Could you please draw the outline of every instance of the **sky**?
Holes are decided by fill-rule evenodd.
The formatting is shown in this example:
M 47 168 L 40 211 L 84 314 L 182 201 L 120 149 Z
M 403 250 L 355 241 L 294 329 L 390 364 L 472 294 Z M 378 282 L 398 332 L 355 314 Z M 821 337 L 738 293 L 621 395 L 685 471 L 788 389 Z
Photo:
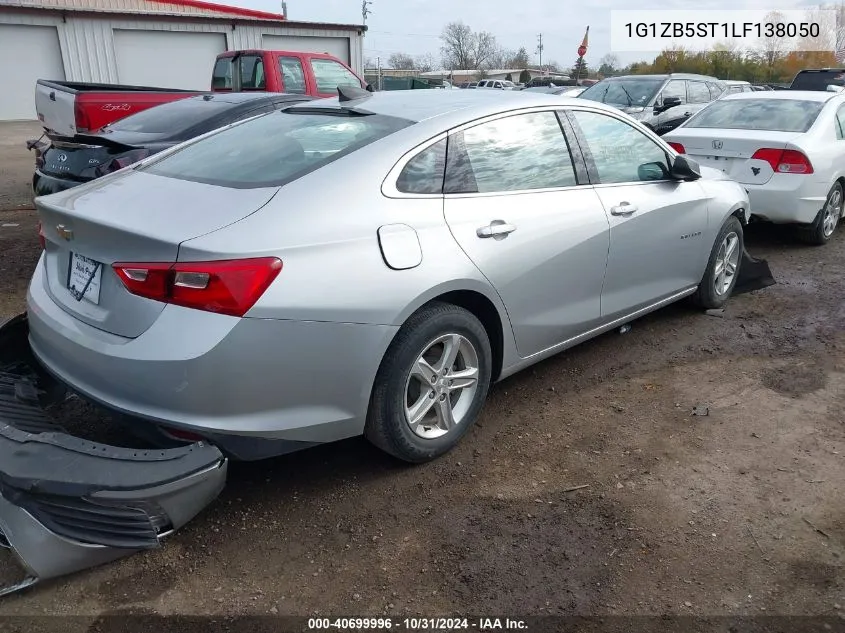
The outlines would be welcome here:
M 629 9 L 710 9 L 715 10 L 742 9 L 797 9 L 818 4 L 811 0 L 699 0 L 692 5 L 686 0 L 663 0 L 649 4 L 632 3 L 628 0 L 593 0 L 580 6 L 572 1 L 532 0 L 474 0 L 372 0 L 367 23 L 369 29 L 365 37 L 365 57 L 375 61 L 379 56 L 384 67 L 390 54 L 397 52 L 418 55 L 430 53 L 440 61 L 440 34 L 445 24 L 451 21 L 462 21 L 476 31 L 488 31 L 495 35 L 499 43 L 508 50 L 525 47 L 535 64 L 538 60 L 536 52 L 539 33 L 543 35 L 543 60 L 556 62 L 563 67 L 571 67 L 577 59 L 577 49 L 584 35 L 586 27 L 590 26 L 589 46 L 586 60 L 589 66 L 597 67 L 602 56 L 609 52 L 616 53 L 623 65 L 635 61 L 652 58 L 658 53 L 611 51 L 610 34 L 610 11 Z M 298 21 L 317 21 L 361 24 L 361 0 L 286 0 L 289 18 Z M 221 3 L 281 13 L 281 0 L 216 0 Z

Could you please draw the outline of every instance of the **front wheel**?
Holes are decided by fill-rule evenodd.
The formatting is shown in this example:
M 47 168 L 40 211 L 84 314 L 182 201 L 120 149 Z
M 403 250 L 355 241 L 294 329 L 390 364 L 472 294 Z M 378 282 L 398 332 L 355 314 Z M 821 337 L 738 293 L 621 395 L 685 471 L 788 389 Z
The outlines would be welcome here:
M 744 247 L 744 239 L 742 226 L 740 222 L 735 216 L 731 216 L 725 222 L 719 232 L 712 248 L 708 264 L 703 277 L 696 292 L 693 296 L 693 300 L 697 305 L 706 309 L 713 309 L 720 308 L 726 303 L 732 292 L 737 280 Z
M 424 307 L 414 314 L 400 329 L 390 346 L 376 376 L 365 428 L 365 436 L 376 446 L 402 460 L 414 463 L 426 462 L 444 454 L 456 445 L 476 420 L 485 401 L 491 380 L 492 354 L 488 336 L 482 324 L 473 314 L 458 306 L 437 302 Z

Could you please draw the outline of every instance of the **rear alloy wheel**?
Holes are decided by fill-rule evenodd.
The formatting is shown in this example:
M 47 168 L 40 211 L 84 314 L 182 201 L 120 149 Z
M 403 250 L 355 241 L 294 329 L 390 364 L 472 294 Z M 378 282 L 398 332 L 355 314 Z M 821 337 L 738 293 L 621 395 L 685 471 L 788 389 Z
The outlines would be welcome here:
M 842 185 L 837 181 L 829 192 L 824 206 L 820 211 L 814 223 L 808 227 L 801 227 L 798 234 L 801 239 L 810 245 L 824 245 L 830 240 L 839 223 L 843 213 L 843 205 L 845 201 Z
M 484 403 L 490 383 L 492 354 L 488 338 L 483 326 L 473 314 L 457 306 L 441 303 L 432 303 L 417 312 L 403 325 L 387 352 L 375 380 L 365 431 L 366 437 L 378 447 L 400 459 L 416 463 L 428 461 L 446 452 L 456 445 L 476 420 Z
M 732 292 L 737 280 L 744 247 L 744 237 L 741 223 L 736 217 L 732 216 L 726 220 L 719 232 L 712 249 L 707 268 L 697 291 L 693 296 L 694 302 L 701 307 L 708 309 L 720 308 L 726 303 Z

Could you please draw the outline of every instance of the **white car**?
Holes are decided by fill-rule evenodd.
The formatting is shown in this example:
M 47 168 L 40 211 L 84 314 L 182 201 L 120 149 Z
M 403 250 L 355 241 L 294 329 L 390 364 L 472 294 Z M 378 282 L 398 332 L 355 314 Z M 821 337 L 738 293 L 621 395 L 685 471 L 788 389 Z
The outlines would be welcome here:
M 480 89 L 517 90 L 516 84 L 514 82 L 506 80 L 483 80 L 478 82 L 477 88 Z
M 741 80 L 723 80 L 723 83 L 726 85 L 727 89 L 723 96 L 745 92 L 753 92 L 754 90 L 750 82 Z
M 715 101 L 663 137 L 677 152 L 689 155 L 702 165 L 719 169 L 745 187 L 749 195 L 752 216 L 765 221 L 796 224 L 799 236 L 809 243 L 821 245 L 829 241 L 843 214 L 843 184 L 845 180 L 845 93 L 822 91 L 768 91 L 732 94 Z

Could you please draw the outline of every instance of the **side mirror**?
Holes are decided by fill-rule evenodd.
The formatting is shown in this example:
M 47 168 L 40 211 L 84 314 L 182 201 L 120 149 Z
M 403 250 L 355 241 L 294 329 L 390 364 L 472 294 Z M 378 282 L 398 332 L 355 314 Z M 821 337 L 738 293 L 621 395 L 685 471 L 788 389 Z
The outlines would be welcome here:
M 678 155 L 674 160 L 669 174 L 673 179 L 687 181 L 701 179 L 701 174 L 700 167 L 697 162 L 684 155 Z
M 667 97 L 663 99 L 662 104 L 659 108 L 659 111 L 662 112 L 674 107 L 681 106 L 681 99 L 678 97 Z
M 669 176 L 663 163 L 661 162 L 652 162 L 643 164 L 638 167 L 638 177 L 639 181 L 643 182 L 664 180 Z
M 373 85 L 368 83 L 366 86 L 366 90 L 371 93 L 375 91 Z

